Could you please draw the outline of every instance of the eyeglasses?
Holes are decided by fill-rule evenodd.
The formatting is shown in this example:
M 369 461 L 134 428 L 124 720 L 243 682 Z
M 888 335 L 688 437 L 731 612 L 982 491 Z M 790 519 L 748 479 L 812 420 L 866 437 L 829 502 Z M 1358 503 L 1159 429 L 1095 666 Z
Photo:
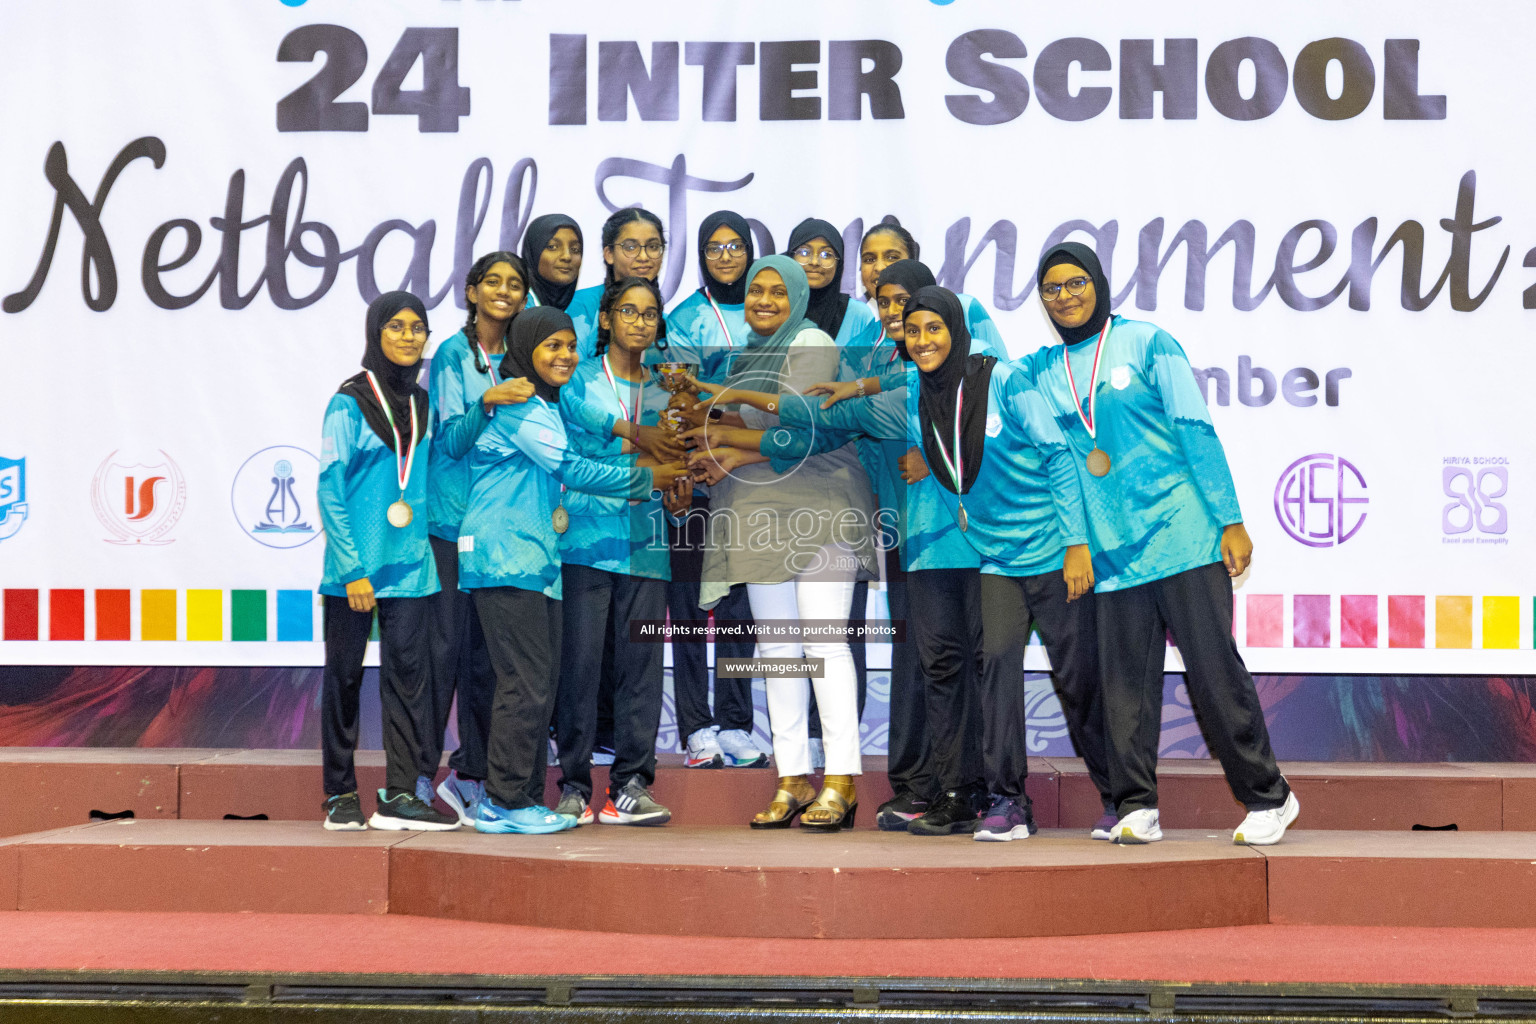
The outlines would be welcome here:
M 837 262 L 838 258 L 837 253 L 828 246 L 815 251 L 806 245 L 793 250 L 792 257 L 802 265 L 808 265 L 814 262 L 826 265 L 831 265 Z
M 746 253 L 746 244 L 738 240 L 726 243 L 707 243 L 704 250 L 705 258 L 711 261 L 718 261 L 727 253 L 734 257 Z
M 643 249 L 646 255 L 655 258 L 659 257 L 664 253 L 666 246 L 662 241 L 656 240 L 649 241 L 643 245 L 631 238 L 618 243 L 614 246 L 622 251 L 626 256 L 631 257 Z
M 1040 287 L 1040 293 L 1046 301 L 1053 301 L 1057 299 L 1064 287 L 1069 296 L 1079 296 L 1085 291 L 1090 282 L 1089 277 L 1079 276 L 1070 279 L 1063 284 L 1045 284 Z
M 408 328 L 402 321 L 392 320 L 384 325 L 383 331 L 396 335 L 400 335 L 408 333 L 417 338 L 425 339 L 429 333 L 428 329 L 423 322 L 417 321 Z
M 898 297 L 882 296 L 877 297 L 877 304 L 879 309 L 883 312 L 890 310 L 898 312 L 903 312 L 910 299 L 910 295 L 903 295 Z
M 660 318 L 659 312 L 654 309 L 648 309 L 642 314 L 639 309 L 631 305 L 625 305 L 620 307 L 615 311 L 619 319 L 625 323 L 632 324 L 636 322 L 637 318 L 642 320 L 648 326 L 653 326 L 657 324 Z

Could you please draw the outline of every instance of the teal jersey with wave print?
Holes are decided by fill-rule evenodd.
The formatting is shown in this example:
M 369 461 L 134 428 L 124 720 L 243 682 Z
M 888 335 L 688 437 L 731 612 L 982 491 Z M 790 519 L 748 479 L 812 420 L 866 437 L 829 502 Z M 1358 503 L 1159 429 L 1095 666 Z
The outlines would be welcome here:
M 667 314 L 666 347 L 652 346 L 645 354 L 645 365 L 651 366 L 658 362 L 669 361 L 692 363 L 700 367 L 697 377 L 702 382 L 719 384 L 724 382 L 732 352 L 744 349 L 753 335 L 744 318 L 744 305 L 719 303 L 719 317 L 703 292 L 696 290 Z
M 635 468 L 633 456 L 602 462 L 582 457 L 571 449 L 562 419 L 555 408 L 537 396 L 523 405 L 499 406 L 470 453 L 472 480 L 468 506 L 459 537 L 460 589 L 509 587 L 540 592 L 553 599 L 561 598 L 561 558 L 551 515 L 561 502 L 561 488 L 622 498 L 649 499 L 651 491 L 651 472 Z
M 1100 365 L 1097 393 L 1097 445 L 1111 457 L 1112 469 L 1101 479 L 1087 473 L 1085 461 L 1094 444 L 1080 420 L 1062 364 L 1063 344 L 1040 350 L 1028 358 L 1033 375 L 1069 443 L 1084 495 L 1097 591 L 1127 589 L 1221 560 L 1220 540 L 1223 527 L 1243 521 L 1226 457 L 1186 355 L 1174 337 L 1152 324 L 1114 316 Z M 1091 376 L 1096 338 L 1071 347 L 1073 374 L 1081 389 Z
M 597 340 L 598 314 L 601 298 L 606 286 L 602 283 L 576 291 L 566 309 L 566 313 L 571 317 L 577 338 L 578 353 L 581 360 L 587 360 L 594 357 Z
M 479 400 L 489 388 L 500 382 L 498 367 L 501 356 L 489 356 L 487 371 L 477 369 L 474 348 L 461 330 L 439 346 L 431 362 L 429 388 L 433 418 L 432 456 L 427 485 L 427 528 L 430 535 L 451 541 L 456 541 L 466 507 L 470 485 L 470 470 L 467 454 L 478 434 L 489 421 Z M 472 410 L 478 415 L 466 418 L 465 413 Z
M 345 597 L 347 584 L 367 577 L 377 598 L 426 597 L 441 589 L 428 541 L 426 507 L 432 431 L 419 442 L 403 498 L 415 511 L 411 523 L 402 528 L 388 524 L 387 508 L 402 497 L 399 486 L 397 454 L 368 425 L 354 397 L 336 393 L 329 402 L 323 421 L 318 494 L 321 522 L 326 536 L 321 594 Z
M 661 501 L 647 500 L 635 503 L 624 498 L 568 490 L 564 498 L 571 526 L 558 540 L 562 561 L 615 573 L 670 581 L 670 558 L 666 513 Z M 671 396 L 651 381 L 636 385 L 615 377 L 618 394 L 604 372 L 603 356 L 580 362 L 570 382 L 561 388 L 560 408 L 572 452 L 603 463 L 634 462 L 622 454 L 623 441 L 609 433 L 595 434 L 582 426 L 595 418 L 612 422 L 620 416 L 630 418 L 639 404 L 638 423 L 655 427 Z

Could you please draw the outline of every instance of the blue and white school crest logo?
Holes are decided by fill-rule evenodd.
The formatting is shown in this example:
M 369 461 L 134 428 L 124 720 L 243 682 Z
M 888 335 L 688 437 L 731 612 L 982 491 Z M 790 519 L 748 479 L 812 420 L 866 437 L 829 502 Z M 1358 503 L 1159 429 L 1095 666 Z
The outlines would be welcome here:
M 28 515 L 25 485 L 25 459 L 14 460 L 0 457 L 0 541 L 10 538 L 18 532 Z
M 280 445 L 262 449 L 246 460 L 237 473 L 232 488 L 232 508 L 241 528 L 258 543 L 275 548 L 296 548 L 312 540 L 320 533 L 317 500 L 319 462 L 315 455 L 302 448 Z

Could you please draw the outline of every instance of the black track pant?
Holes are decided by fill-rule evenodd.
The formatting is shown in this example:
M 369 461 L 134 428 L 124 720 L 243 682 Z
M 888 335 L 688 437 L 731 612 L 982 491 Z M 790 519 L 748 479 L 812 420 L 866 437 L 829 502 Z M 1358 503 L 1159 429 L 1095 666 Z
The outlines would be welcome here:
M 1055 570 L 1033 576 L 1013 577 L 982 573 L 980 587 L 983 638 L 982 681 L 984 771 L 989 789 L 995 796 L 1022 797 L 1027 769 L 1026 729 L 1027 723 L 1023 662 L 1031 628 L 1038 630 L 1051 660 L 1053 681 L 1071 737 L 1102 797 L 1109 791 L 1097 648 L 1095 595 L 1090 593 L 1070 603 L 1062 571 Z
M 979 687 L 982 628 L 979 572 L 975 568 L 918 570 L 907 573 L 908 633 L 920 665 L 926 728 L 934 787 L 939 793 L 983 784 L 981 721 Z M 893 677 L 892 713 L 894 733 L 897 701 Z
M 1156 765 L 1161 726 L 1166 635 L 1170 633 L 1185 662 L 1187 690 L 1207 745 L 1221 764 L 1234 797 L 1250 811 L 1281 807 L 1290 791 L 1278 768 L 1252 678 L 1238 653 L 1233 635 L 1232 582 L 1223 564 L 1218 562 L 1135 587 L 1098 594 L 1099 637 L 1112 794 L 1120 815 L 1157 806 Z
M 597 702 L 605 633 L 612 638 L 613 652 L 615 761 L 610 771 L 610 795 L 618 793 L 633 776 L 649 788 L 655 777 L 655 747 L 663 700 L 663 645 L 658 642 L 637 643 L 630 640 L 629 624 L 633 620 L 660 622 L 664 612 L 666 583 L 661 580 L 609 572 L 568 562 L 562 569 L 563 639 L 556 718 L 556 737 L 562 771 L 562 786 L 573 785 L 590 802 L 592 795 L 592 754 L 597 728 Z
M 752 679 L 748 678 L 715 678 L 712 711 L 706 640 L 672 640 L 674 697 L 681 744 L 685 745 L 691 733 L 714 725 L 723 730 L 753 731 Z M 702 620 L 708 615 L 699 607 L 708 499 L 696 493 L 690 513 L 684 518 L 682 526 L 670 525 L 671 579 L 665 586 L 667 608 L 673 620 Z M 745 585 L 737 584 L 712 609 L 716 621 L 752 622 L 751 610 Z M 718 641 L 715 646 L 715 658 L 753 658 L 756 645 L 752 638 Z
M 420 735 L 427 729 L 430 710 L 430 673 L 426 626 L 430 598 L 379 598 L 376 603 L 380 635 L 380 683 L 384 749 L 386 757 L 386 785 L 391 794 L 414 791 L 420 757 Z M 346 597 L 324 596 L 325 663 L 322 678 L 321 732 L 324 788 L 328 796 L 357 790 L 353 758 L 359 732 L 359 711 L 364 657 L 374 618 L 373 613 L 351 611 Z
M 420 775 L 435 776 L 441 757 L 448 718 L 457 693 L 457 718 L 459 746 L 449 760 L 450 767 L 466 778 L 482 780 L 486 777 L 486 757 L 491 703 L 495 682 L 481 624 L 470 595 L 458 589 L 458 555 L 456 543 L 433 536 L 429 538 L 442 590 L 430 598 L 429 633 L 433 680 L 432 695 L 433 714 L 427 735 L 423 738 Z
M 538 592 L 509 587 L 477 589 L 472 595 L 483 626 L 497 683 L 492 703 L 488 761 L 487 792 L 494 803 L 509 809 L 543 805 L 548 733 L 559 670 L 562 610 L 561 602 Z
M 900 549 L 887 549 L 884 554 L 889 620 L 906 624 L 905 642 L 891 644 L 891 665 L 889 695 L 888 774 L 893 791 L 930 799 L 937 795 L 928 718 L 927 698 L 917 640 L 914 636 L 908 574 L 902 569 Z

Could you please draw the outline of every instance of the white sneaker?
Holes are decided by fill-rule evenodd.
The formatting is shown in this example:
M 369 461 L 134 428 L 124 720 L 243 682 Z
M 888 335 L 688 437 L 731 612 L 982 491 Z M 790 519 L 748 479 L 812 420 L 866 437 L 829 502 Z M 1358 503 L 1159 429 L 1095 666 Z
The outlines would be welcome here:
M 769 756 L 756 747 L 748 733 L 743 730 L 721 730 L 716 737 L 717 749 L 724 753 L 726 765 L 733 767 L 760 768 L 769 766 Z
M 1274 845 L 1280 841 L 1287 829 L 1299 815 L 1299 802 L 1292 790 L 1282 807 L 1249 812 L 1234 832 L 1233 841 L 1237 845 L 1260 846 Z
M 1160 841 L 1163 837 L 1159 822 L 1159 811 L 1155 808 L 1143 808 L 1129 813 L 1120 818 L 1114 829 L 1114 841 L 1121 844 L 1143 844 Z
M 822 738 L 812 738 L 808 740 L 811 764 L 813 769 L 825 768 L 825 757 Z
M 721 745 L 717 741 L 715 731 L 711 726 L 699 729 L 688 736 L 685 753 L 685 767 L 692 768 L 716 769 L 724 766 L 725 760 Z

